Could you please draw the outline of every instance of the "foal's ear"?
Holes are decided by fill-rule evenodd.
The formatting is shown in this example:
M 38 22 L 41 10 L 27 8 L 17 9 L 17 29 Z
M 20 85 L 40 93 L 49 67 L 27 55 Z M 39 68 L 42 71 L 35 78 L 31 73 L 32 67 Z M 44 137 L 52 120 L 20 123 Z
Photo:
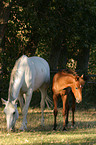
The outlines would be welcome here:
M 75 76 L 75 80 L 78 81 L 79 80 L 79 76 Z
M 83 73 L 81 76 L 82 80 L 84 76 L 84 75 Z
M 87 81 L 89 79 L 88 76 L 89 75 L 82 74 L 81 77 L 84 81 Z
M 1 97 L 2 104 L 6 105 L 7 101 L 2 98 Z

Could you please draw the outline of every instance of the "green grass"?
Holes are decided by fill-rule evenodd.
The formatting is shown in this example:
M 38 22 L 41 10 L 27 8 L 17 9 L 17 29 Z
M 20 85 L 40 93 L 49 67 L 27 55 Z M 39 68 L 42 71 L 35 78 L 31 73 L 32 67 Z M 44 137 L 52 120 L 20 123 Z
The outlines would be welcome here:
M 19 118 L 16 123 L 16 128 L 15 132 L 8 133 L 6 130 L 6 122 L 4 113 L 2 108 L 0 108 L 0 145 L 42 145 L 64 145 L 62 144 L 68 145 L 72 144 L 73 145 L 79 144 L 80 145 L 96 145 L 96 111 L 93 109 L 85 111 L 76 111 L 75 116 L 75 121 L 76 121 L 74 129 L 72 128 L 71 127 L 71 112 L 70 110 L 69 124 L 68 128 L 66 132 L 62 131 L 62 124 L 63 120 L 62 115 L 62 111 L 63 110 L 59 109 L 57 120 L 58 124 L 57 129 L 57 131 L 53 131 L 53 112 L 52 110 L 48 110 L 46 109 L 44 114 L 45 118 L 45 127 L 42 127 L 41 124 L 41 112 L 39 108 L 33 109 L 30 108 L 28 112 L 27 121 L 28 119 L 28 126 L 27 124 L 28 130 L 25 132 L 20 132 L 19 129 L 22 121 L 22 117 L 21 113 L 20 108 L 18 108 L 19 112 Z

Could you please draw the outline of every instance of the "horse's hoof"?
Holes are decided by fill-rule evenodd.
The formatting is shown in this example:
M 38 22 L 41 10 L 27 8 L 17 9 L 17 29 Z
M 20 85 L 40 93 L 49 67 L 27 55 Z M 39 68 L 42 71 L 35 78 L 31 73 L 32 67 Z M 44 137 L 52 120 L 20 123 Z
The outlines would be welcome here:
M 41 126 L 44 127 L 45 127 L 44 123 L 41 123 Z
M 24 128 L 22 127 L 19 128 L 20 131 L 24 131 Z
M 67 131 L 67 130 L 64 126 L 63 131 Z
M 27 129 L 28 128 L 24 128 L 22 125 L 19 129 L 21 131 L 26 131 Z

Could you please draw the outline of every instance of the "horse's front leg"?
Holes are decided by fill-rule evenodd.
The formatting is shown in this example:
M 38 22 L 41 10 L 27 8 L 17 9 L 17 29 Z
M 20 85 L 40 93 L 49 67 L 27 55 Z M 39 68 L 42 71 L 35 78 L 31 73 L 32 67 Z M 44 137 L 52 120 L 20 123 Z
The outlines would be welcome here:
M 18 96 L 18 98 L 21 110 L 21 112 L 24 106 L 23 98 L 23 94 L 20 92 Z
M 62 112 L 63 118 L 63 130 L 66 131 L 66 125 L 65 121 L 66 109 L 66 103 L 67 95 L 62 95 L 61 98 L 62 96 L 63 108 Z
M 57 125 L 56 121 L 57 113 L 58 113 L 57 106 L 57 102 L 58 100 L 56 95 L 54 94 L 53 95 L 54 108 L 54 126 L 53 130 L 56 130 Z
M 25 104 L 22 110 L 23 119 L 22 124 L 20 130 L 27 130 L 27 116 L 29 105 L 31 100 L 32 94 L 32 89 L 29 89 L 27 93 L 26 94 L 24 100 L 25 98 Z

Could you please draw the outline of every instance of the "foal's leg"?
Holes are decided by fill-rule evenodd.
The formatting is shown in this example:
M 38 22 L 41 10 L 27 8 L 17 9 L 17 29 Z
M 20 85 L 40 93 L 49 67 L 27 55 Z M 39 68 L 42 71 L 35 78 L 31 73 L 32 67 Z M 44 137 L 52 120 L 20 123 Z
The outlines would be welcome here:
M 66 126 L 67 126 L 69 122 L 68 123 L 69 111 L 70 107 L 69 106 L 69 102 L 68 97 L 67 97 L 66 102 Z M 66 93 L 65 91 L 66 95 L 68 96 L 68 95 L 70 92 L 70 88 L 66 88 Z
M 57 100 L 57 95 L 53 94 L 53 98 L 54 106 L 54 126 L 53 130 L 56 130 L 57 125 L 56 120 L 57 115 L 58 111 L 57 108 L 57 104 L 58 98 Z
M 62 95 L 61 98 L 62 96 L 63 108 L 62 112 L 63 118 L 63 130 L 66 130 L 65 125 L 65 121 L 66 109 L 66 103 L 67 95 Z
M 69 104 L 68 99 L 67 97 L 66 104 L 66 126 L 67 126 L 69 122 L 68 122 L 69 110 Z
M 27 128 L 27 115 L 29 106 L 32 96 L 32 88 L 30 88 L 24 97 L 25 101 L 25 104 L 22 110 L 23 120 L 20 130 L 26 130 Z
M 75 106 L 75 98 L 73 92 L 72 94 L 72 126 L 73 128 L 75 123 L 74 118 Z

